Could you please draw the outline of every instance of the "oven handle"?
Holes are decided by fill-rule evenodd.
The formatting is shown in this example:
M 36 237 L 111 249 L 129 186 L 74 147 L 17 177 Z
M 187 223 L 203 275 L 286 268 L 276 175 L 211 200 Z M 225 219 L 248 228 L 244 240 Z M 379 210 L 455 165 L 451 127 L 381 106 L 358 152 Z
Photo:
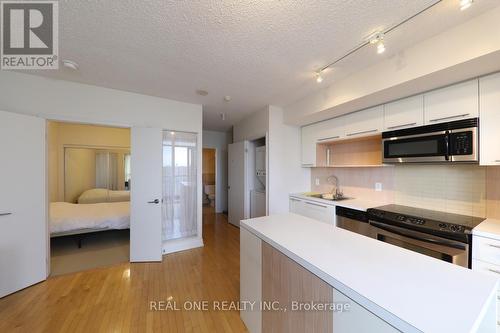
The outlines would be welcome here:
M 463 243 L 462 243 L 444 239 L 439 240 L 427 237 L 423 237 L 416 234 L 408 230 L 402 228 L 391 226 L 381 223 L 370 220 L 369 222 L 372 226 L 401 236 L 410 238 L 412 239 L 444 246 L 447 246 L 463 250 L 467 249 Z

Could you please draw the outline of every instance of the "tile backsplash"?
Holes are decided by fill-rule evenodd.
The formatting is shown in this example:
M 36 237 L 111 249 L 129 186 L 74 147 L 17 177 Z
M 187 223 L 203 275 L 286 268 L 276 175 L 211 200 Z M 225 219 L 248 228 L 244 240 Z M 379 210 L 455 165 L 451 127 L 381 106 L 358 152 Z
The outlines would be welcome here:
M 331 191 L 333 186 L 327 182 L 328 176 L 335 175 L 339 178 L 340 184 L 346 196 L 368 198 L 374 201 L 387 202 L 453 213 L 478 216 L 500 218 L 500 167 L 483 167 L 476 165 L 412 165 L 406 164 L 392 167 L 372 168 L 316 168 L 311 171 L 311 191 L 326 192 Z M 376 192 L 374 185 L 378 182 L 382 183 L 382 192 Z M 319 178 L 320 186 L 315 185 L 316 178 Z
M 481 216 L 486 216 L 486 168 L 475 165 L 399 165 L 395 167 L 395 182 L 396 186 L 395 199 L 395 203 L 405 205 L 466 215 Z

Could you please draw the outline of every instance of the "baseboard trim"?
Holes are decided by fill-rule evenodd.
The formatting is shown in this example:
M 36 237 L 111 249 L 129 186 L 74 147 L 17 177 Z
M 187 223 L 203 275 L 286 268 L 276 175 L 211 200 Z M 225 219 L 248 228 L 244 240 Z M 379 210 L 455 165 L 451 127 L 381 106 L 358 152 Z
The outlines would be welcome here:
M 194 237 L 191 238 L 181 239 L 163 242 L 162 249 L 162 254 L 167 254 L 176 252 L 183 251 L 204 246 L 202 238 Z

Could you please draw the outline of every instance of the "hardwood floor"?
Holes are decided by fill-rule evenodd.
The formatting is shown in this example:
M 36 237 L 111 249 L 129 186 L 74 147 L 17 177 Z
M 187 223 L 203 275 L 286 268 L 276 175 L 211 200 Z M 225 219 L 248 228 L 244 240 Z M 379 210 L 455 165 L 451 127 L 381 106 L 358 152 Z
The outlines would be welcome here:
M 226 311 L 213 310 L 213 301 L 237 301 L 239 297 L 239 229 L 229 225 L 225 216 L 204 210 L 204 223 L 203 232 L 205 247 L 163 256 L 163 263 L 128 263 L 50 278 L 46 281 L 6 297 L 0 300 L 0 332 L 186 332 L 246 332 L 246 328 L 240 319 L 238 310 Z M 188 311 L 182 309 L 184 301 L 208 301 L 210 311 Z M 180 311 L 169 310 L 155 311 L 150 309 L 151 302 L 165 301 L 165 304 L 176 305 Z

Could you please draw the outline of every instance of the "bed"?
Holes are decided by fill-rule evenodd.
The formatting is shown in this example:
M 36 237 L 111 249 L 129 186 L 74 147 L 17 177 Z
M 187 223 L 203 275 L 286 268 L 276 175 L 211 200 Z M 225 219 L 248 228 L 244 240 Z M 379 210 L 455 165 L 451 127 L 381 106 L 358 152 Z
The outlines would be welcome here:
M 50 204 L 50 214 L 49 225 L 51 237 L 55 237 L 82 234 L 107 230 L 126 229 L 130 229 L 130 202 L 110 202 L 86 204 L 78 204 L 63 202 L 54 202 Z

